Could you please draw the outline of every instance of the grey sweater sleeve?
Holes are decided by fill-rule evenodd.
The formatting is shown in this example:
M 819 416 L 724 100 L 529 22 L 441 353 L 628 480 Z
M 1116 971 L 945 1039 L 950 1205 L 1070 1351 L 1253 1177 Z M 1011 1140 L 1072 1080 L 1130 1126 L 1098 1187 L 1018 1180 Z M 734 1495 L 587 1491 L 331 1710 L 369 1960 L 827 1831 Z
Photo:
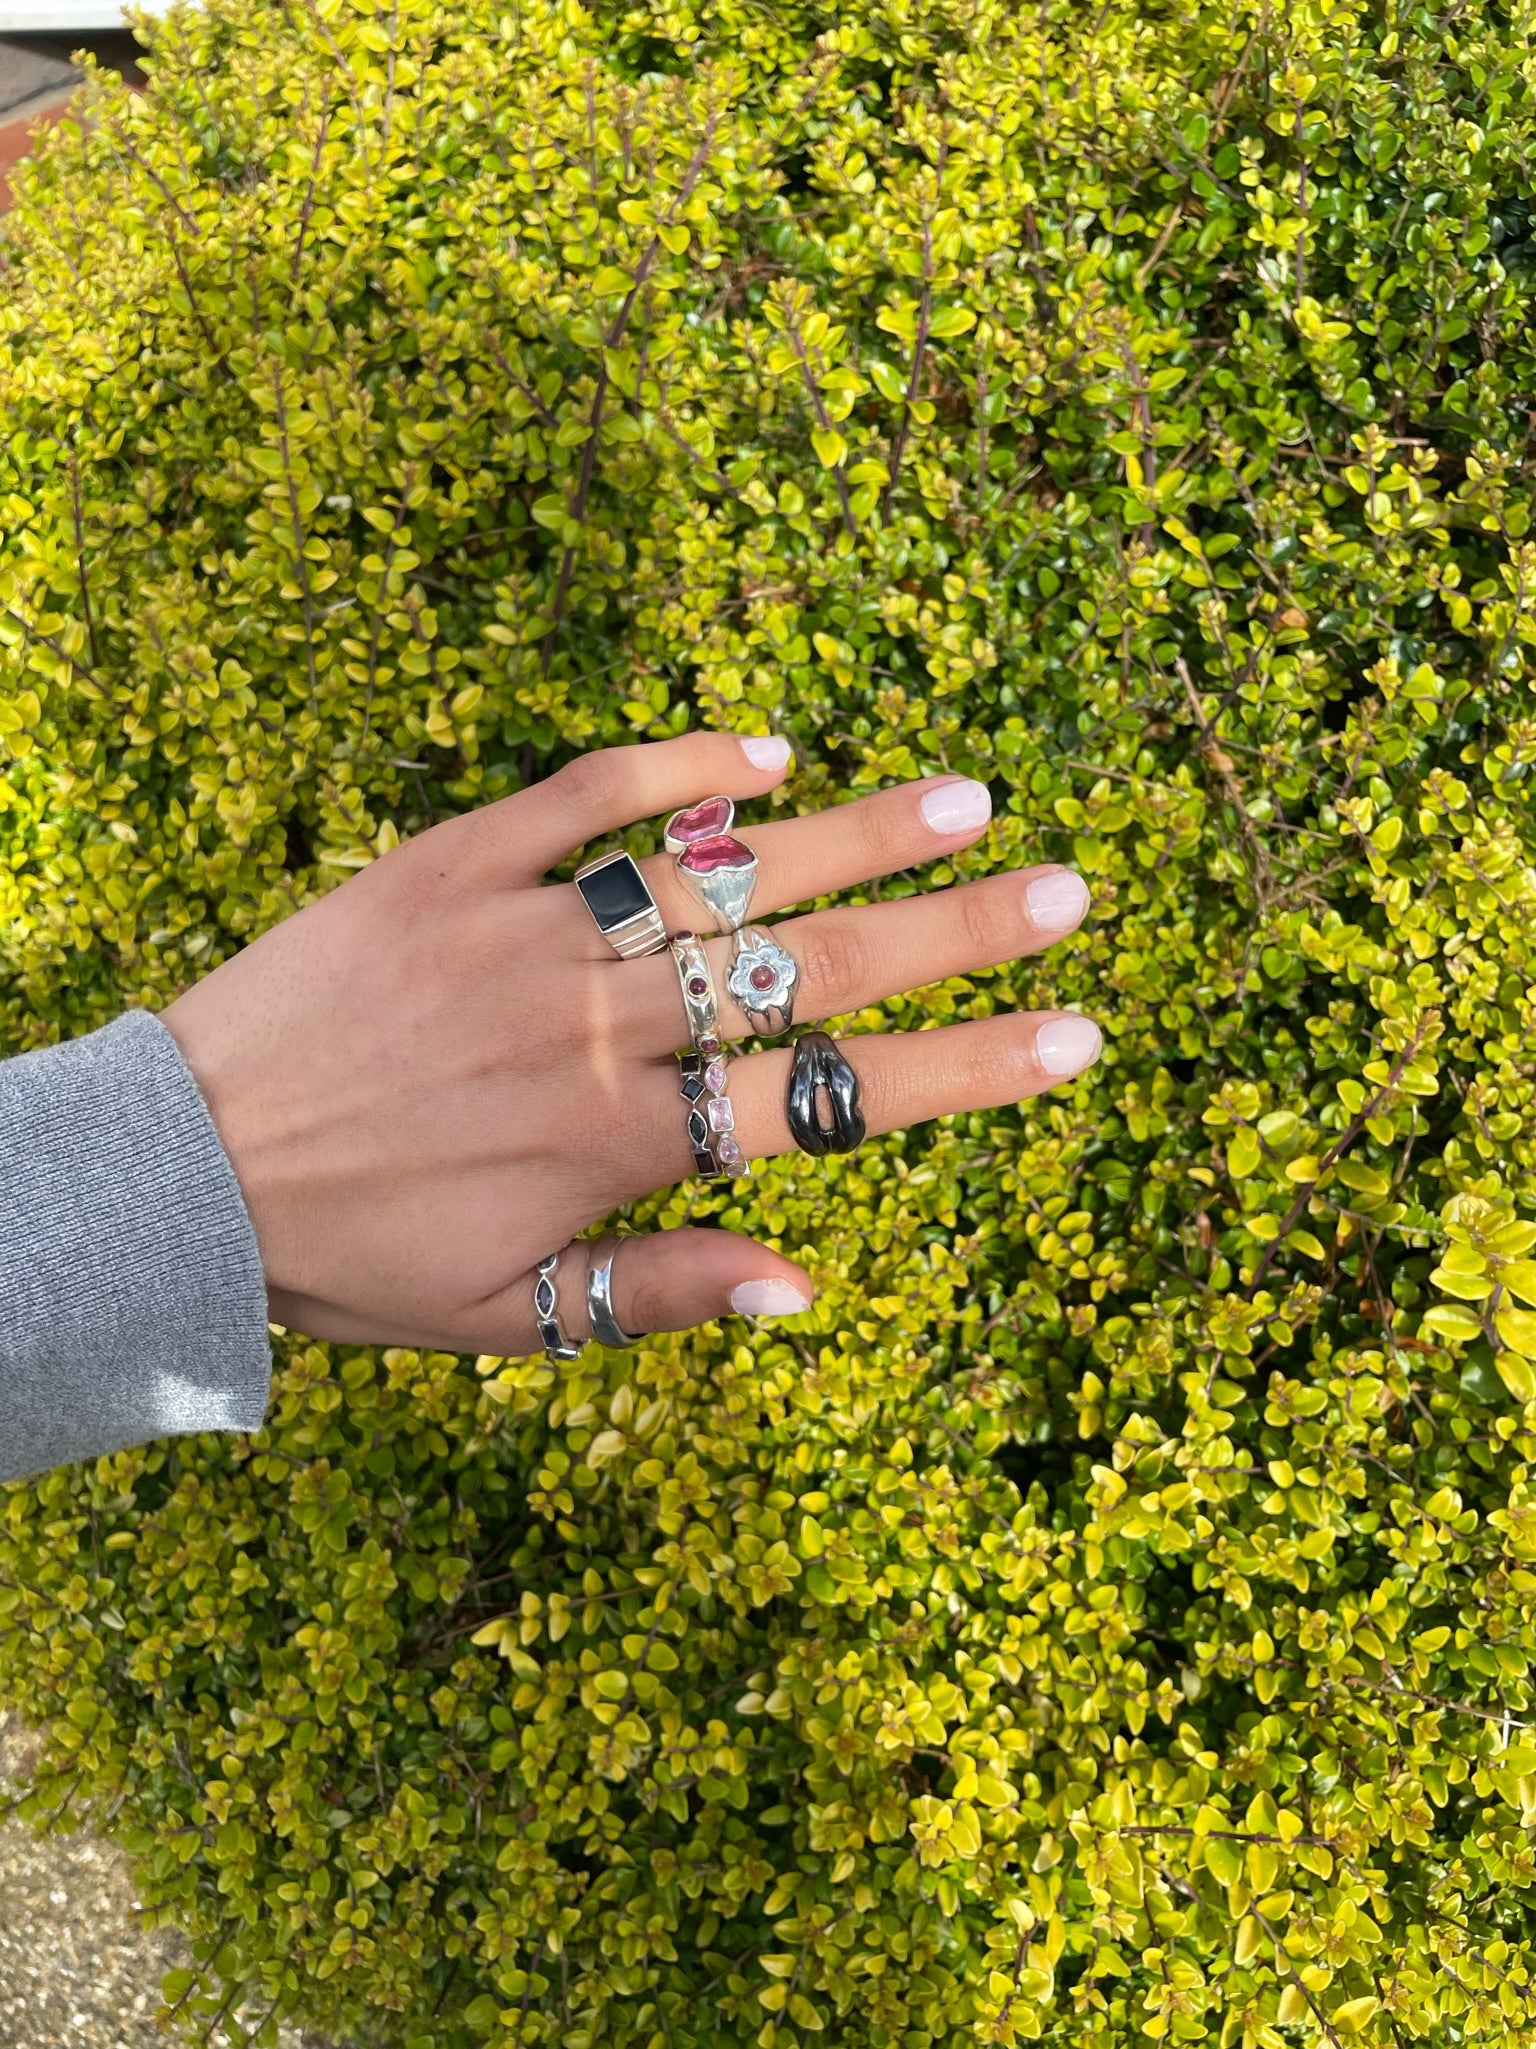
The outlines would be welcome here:
M 236 1178 L 209 1111 L 170 1031 L 152 1015 L 138 1010 L 81 1039 L 0 1062 L 0 1479 L 20 1477 L 175 1433 L 256 1430 L 264 1419 L 270 1379 L 266 1292 L 256 1237 Z

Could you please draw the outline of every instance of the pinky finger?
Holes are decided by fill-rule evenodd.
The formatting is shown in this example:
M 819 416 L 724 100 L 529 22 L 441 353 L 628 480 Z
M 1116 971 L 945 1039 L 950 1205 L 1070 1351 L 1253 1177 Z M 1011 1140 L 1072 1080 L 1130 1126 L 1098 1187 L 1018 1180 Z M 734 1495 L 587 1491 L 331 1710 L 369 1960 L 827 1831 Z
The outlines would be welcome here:
M 592 1335 L 587 1299 L 587 1272 L 611 1253 L 610 1300 L 618 1326 L 637 1340 L 647 1334 L 681 1330 L 725 1316 L 781 1317 L 803 1313 L 813 1301 L 816 1289 L 800 1267 L 750 1239 L 716 1229 L 682 1228 L 617 1240 L 575 1241 L 561 1253 L 555 1272 L 558 1322 L 571 1343 L 586 1343 Z M 468 1340 L 485 1353 L 512 1357 L 536 1351 L 540 1345 L 533 1297 L 538 1275 L 531 1271 L 474 1308 Z

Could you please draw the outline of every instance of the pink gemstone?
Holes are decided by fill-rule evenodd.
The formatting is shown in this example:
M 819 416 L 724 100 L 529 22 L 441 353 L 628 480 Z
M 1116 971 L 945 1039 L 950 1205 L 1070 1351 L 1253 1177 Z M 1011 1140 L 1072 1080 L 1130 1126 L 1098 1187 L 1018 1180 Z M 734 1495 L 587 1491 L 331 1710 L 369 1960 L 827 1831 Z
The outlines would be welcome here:
M 726 1067 L 722 1061 L 716 1059 L 711 1061 L 705 1071 L 704 1078 L 710 1091 L 717 1095 L 725 1090 L 727 1078 Z
M 734 1138 L 728 1135 L 722 1135 L 718 1140 L 715 1150 L 720 1161 L 726 1165 L 739 1161 L 742 1157 L 740 1145 Z
M 777 978 L 774 969 L 764 965 L 754 968 L 751 972 L 749 978 L 750 985 L 759 992 L 765 991 L 773 987 Z
M 679 859 L 679 867 L 693 873 L 706 876 L 724 870 L 746 869 L 755 866 L 757 857 L 749 847 L 732 836 L 723 835 L 694 841 L 686 847 Z
M 708 989 L 708 984 L 702 976 L 695 976 L 690 978 L 687 986 L 690 994 L 697 997 L 705 995 Z
M 707 1057 L 718 1053 L 722 1049 L 719 1039 L 711 1035 L 703 1035 L 696 1041 L 696 1050 Z
M 734 1129 L 734 1112 L 729 1096 L 714 1096 L 707 1105 L 708 1120 L 711 1130 L 717 1133 L 725 1133 Z
M 666 822 L 665 837 L 680 842 L 687 843 L 711 838 L 728 832 L 734 817 L 734 805 L 730 799 L 716 796 L 675 814 Z

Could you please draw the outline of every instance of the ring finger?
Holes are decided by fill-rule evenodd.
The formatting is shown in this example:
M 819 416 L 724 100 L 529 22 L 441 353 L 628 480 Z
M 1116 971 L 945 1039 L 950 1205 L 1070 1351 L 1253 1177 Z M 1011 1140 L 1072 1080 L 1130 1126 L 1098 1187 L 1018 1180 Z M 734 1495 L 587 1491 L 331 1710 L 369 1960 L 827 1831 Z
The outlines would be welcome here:
M 1093 1021 L 1073 1011 L 1015 1012 L 913 1033 L 867 1034 L 839 1041 L 838 1048 L 859 1078 L 859 1106 L 872 1136 L 939 1116 L 1002 1106 L 1034 1097 L 1076 1076 L 1099 1059 L 1103 1036 Z M 786 1109 L 793 1054 L 785 1047 L 731 1060 L 726 1081 L 737 1141 L 748 1159 L 794 1150 Z M 686 1129 L 686 1110 L 666 1069 L 658 1067 L 657 1085 L 647 1091 L 652 1132 L 651 1176 L 658 1185 L 678 1181 L 695 1171 Z

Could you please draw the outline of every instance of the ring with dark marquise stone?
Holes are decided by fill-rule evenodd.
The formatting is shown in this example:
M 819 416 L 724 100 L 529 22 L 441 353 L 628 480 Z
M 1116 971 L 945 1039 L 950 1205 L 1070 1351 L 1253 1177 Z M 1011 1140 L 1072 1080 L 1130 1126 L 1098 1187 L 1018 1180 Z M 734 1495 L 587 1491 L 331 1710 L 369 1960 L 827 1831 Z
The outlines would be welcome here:
M 534 1292 L 534 1305 L 540 1339 L 548 1358 L 553 1362 L 569 1361 L 579 1357 L 583 1348 L 566 1338 L 559 1320 L 557 1268 L 566 1247 L 540 1260 L 537 1267 L 539 1277 Z
M 734 1001 L 746 1014 L 757 1036 L 777 1037 L 791 1028 L 799 968 L 792 955 L 763 927 L 749 926 L 735 934 L 733 959 L 726 985 Z

